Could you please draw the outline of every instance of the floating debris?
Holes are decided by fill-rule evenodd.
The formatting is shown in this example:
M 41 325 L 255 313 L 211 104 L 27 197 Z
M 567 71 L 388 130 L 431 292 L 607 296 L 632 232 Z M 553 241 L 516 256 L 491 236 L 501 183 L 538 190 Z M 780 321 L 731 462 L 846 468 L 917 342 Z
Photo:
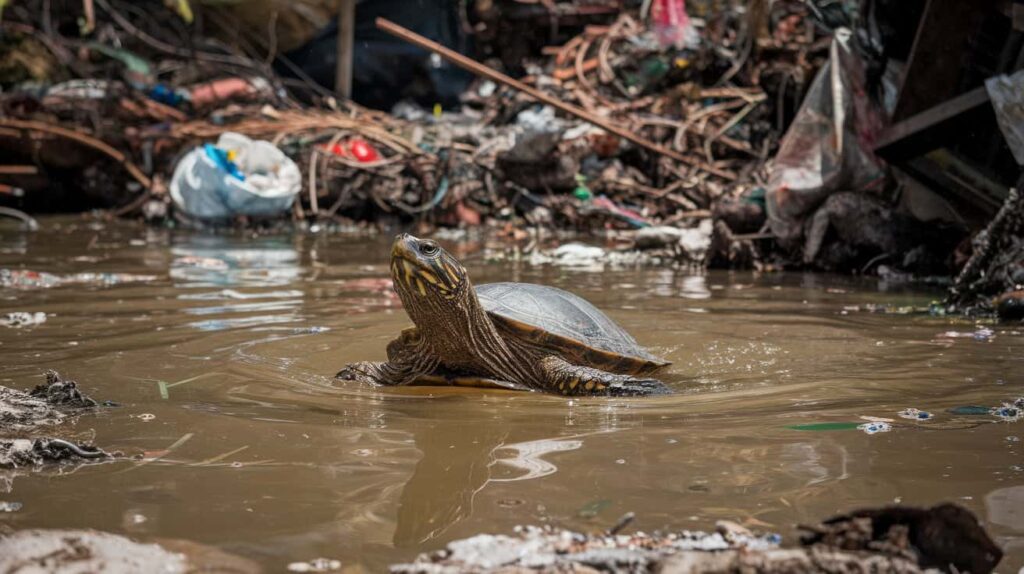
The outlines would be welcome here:
M 20 511 L 23 507 L 22 503 L 16 502 L 8 502 L 0 501 L 0 512 L 5 513 L 10 513 Z
M 1014 422 L 1021 419 L 1023 410 L 1015 404 L 1005 403 L 1002 406 L 991 408 L 988 413 L 1008 422 Z
M 947 331 L 938 335 L 941 338 L 950 338 L 954 339 L 959 338 L 969 338 L 978 341 L 987 341 L 992 340 L 995 336 L 995 332 L 991 329 L 983 327 L 971 332 L 951 331 Z
M 899 412 L 898 414 L 901 418 L 913 420 L 923 421 L 932 419 L 934 416 L 932 413 L 914 408 L 908 408 Z
M 220 271 L 224 271 L 228 270 L 229 266 L 227 262 L 221 259 L 189 255 L 176 258 L 171 265 L 173 267 L 192 267 L 209 270 Z
M 863 423 L 855 422 L 826 422 L 822 423 L 813 423 L 787 426 L 787 428 L 791 430 L 808 431 L 823 431 L 846 430 L 851 430 L 860 428 Z
M 27 312 L 10 312 L 0 318 L 0 325 L 12 328 L 17 328 L 35 326 L 44 323 L 47 318 L 47 314 L 43 312 L 37 312 L 33 313 Z
M 892 429 L 892 425 L 885 422 L 872 422 L 859 425 L 857 428 L 870 435 L 886 432 L 890 432 Z
M 287 565 L 288 571 L 302 573 L 319 573 L 337 571 L 341 569 L 342 564 L 339 560 L 323 558 L 318 558 L 305 562 L 293 562 Z
M 72 284 L 91 285 L 107 287 L 125 283 L 150 282 L 156 280 L 158 276 L 148 275 L 137 275 L 122 273 L 97 273 L 87 272 L 63 275 L 25 270 L 0 269 L 0 287 L 28 290 L 45 289 Z
M 948 410 L 950 414 L 965 416 L 974 416 L 989 415 L 992 409 L 986 406 L 972 405 L 967 405 L 963 406 L 955 407 Z

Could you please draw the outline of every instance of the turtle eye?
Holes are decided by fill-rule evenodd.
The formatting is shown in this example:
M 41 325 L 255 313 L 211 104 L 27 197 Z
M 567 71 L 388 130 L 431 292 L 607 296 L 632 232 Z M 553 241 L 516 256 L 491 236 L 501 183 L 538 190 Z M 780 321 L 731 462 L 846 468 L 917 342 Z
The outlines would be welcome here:
M 421 244 L 420 249 L 421 253 L 428 256 L 432 256 L 438 252 L 439 248 L 435 243 L 431 242 L 425 242 Z

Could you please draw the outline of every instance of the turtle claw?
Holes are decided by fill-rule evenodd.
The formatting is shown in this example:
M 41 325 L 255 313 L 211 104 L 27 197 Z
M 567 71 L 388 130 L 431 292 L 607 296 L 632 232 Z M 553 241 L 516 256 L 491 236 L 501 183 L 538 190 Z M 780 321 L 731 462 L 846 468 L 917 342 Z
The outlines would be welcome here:
M 334 379 L 345 381 L 351 381 L 375 384 L 379 384 L 378 380 L 373 375 L 375 371 L 373 363 L 360 362 L 350 364 L 336 374 Z
M 654 379 L 640 379 L 630 378 L 630 379 L 610 384 L 607 388 L 607 392 L 608 396 L 622 397 L 643 396 L 652 396 L 672 394 L 672 391 L 661 381 Z

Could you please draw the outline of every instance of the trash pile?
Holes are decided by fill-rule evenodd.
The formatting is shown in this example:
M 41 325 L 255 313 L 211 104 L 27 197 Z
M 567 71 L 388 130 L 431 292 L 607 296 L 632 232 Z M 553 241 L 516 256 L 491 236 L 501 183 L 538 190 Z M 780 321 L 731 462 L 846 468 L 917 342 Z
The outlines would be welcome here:
M 485 225 L 508 239 L 525 241 L 528 229 L 598 232 L 659 229 L 641 239 L 647 246 L 694 255 L 666 230 L 700 230 L 698 264 L 733 267 L 803 267 L 860 273 L 949 277 L 971 255 L 957 252 L 970 227 L 948 203 L 895 173 L 874 152 L 895 105 L 900 62 L 887 59 L 885 11 L 872 13 L 873 2 L 662 0 L 594 4 L 577 0 L 541 2 L 551 18 L 588 13 L 569 36 L 534 35 L 532 52 L 520 37 L 514 49 L 496 49 L 504 12 L 510 19 L 523 4 L 514 0 L 474 3 L 462 28 L 479 30 L 477 53 L 495 55 L 484 65 L 378 19 L 376 31 L 409 43 L 434 65 L 467 67 L 479 76 L 448 109 L 402 101 L 387 113 L 336 98 L 277 51 L 272 34 L 245 32 L 237 15 L 202 3 L 113 0 L 20 0 L 7 6 L 0 24 L 0 146 L 9 165 L 0 165 L 0 202 L 30 211 L 73 211 L 105 205 L 113 214 L 196 225 L 281 224 L 385 227 L 420 225 L 418 232 Z M 493 67 L 516 71 L 516 80 Z
M 703 217 L 721 197 L 737 197 L 764 182 L 763 170 L 815 70 L 827 57 L 828 35 L 815 27 L 803 2 L 777 2 L 755 14 L 739 3 L 693 3 L 681 12 L 682 1 L 653 2 L 650 15 L 625 10 L 606 26 L 589 26 L 564 45 L 525 65 L 527 84 L 610 120 L 686 158 L 681 162 L 641 148 L 490 81 L 477 81 L 465 95 L 461 111 L 426 110 L 402 104 L 390 115 L 335 100 L 321 87 L 277 75 L 259 48 L 221 41 L 195 16 L 157 1 L 96 0 L 85 15 L 82 2 L 23 0 L 5 8 L 0 73 L 0 144 L 23 170 L 3 179 L 7 193 L 22 193 L 20 205 L 29 210 L 73 210 L 88 200 L 114 208 L 114 213 L 160 219 L 171 209 L 195 220 L 220 220 L 286 214 L 309 221 L 343 218 L 380 223 L 423 221 L 436 226 L 472 225 L 499 220 L 586 230 L 684 224 Z M 239 136 L 255 139 L 263 158 L 254 166 L 239 150 Z M 44 208 L 33 198 L 52 186 Z M 758 231 L 757 220 L 734 231 Z M 53 192 L 69 203 L 53 205 Z

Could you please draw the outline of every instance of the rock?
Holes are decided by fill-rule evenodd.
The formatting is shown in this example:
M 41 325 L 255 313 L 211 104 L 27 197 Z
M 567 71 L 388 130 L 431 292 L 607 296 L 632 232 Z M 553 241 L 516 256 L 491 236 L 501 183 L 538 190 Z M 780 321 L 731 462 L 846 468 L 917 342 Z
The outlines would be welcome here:
M 637 231 L 634 236 L 634 248 L 642 250 L 665 249 L 673 252 L 677 259 L 682 259 L 691 263 L 703 263 L 711 246 L 712 226 L 712 219 L 703 219 L 695 228 L 680 228 L 668 226 L 661 226 L 642 228 Z
M 90 574 L 98 571 L 107 574 L 169 574 L 206 572 L 210 573 L 259 574 L 262 570 L 259 565 L 247 559 L 227 553 L 216 548 L 184 540 L 160 540 L 156 543 L 141 543 L 119 535 L 91 530 L 39 530 L 20 531 L 0 538 L 0 572 L 7 573 Z
M 683 235 L 683 230 L 679 228 L 668 226 L 653 226 L 639 229 L 634 236 L 634 244 L 637 249 L 661 249 L 669 247 L 678 243 Z
M 996 298 L 994 304 L 998 318 L 1005 320 L 1024 320 L 1024 290 L 1018 290 L 1005 293 Z
M 103 572 L 109 574 L 150 573 L 172 574 L 189 572 L 188 563 L 183 555 L 169 552 L 155 544 L 140 544 L 122 536 L 90 530 L 25 530 L 0 538 L 0 572 L 33 572 L 57 574 L 84 574 L 96 572 Z
M 560 246 L 551 252 L 552 256 L 558 264 L 568 266 L 586 266 L 601 262 L 604 258 L 606 253 L 603 248 L 576 243 L 569 243 Z
M 822 544 L 847 550 L 879 550 L 914 557 L 921 568 L 934 568 L 947 572 L 970 572 L 974 574 L 989 574 L 1002 559 L 1002 553 L 969 510 L 954 504 L 943 504 L 927 509 L 897 506 L 861 510 L 829 519 L 802 540 L 807 545 Z

